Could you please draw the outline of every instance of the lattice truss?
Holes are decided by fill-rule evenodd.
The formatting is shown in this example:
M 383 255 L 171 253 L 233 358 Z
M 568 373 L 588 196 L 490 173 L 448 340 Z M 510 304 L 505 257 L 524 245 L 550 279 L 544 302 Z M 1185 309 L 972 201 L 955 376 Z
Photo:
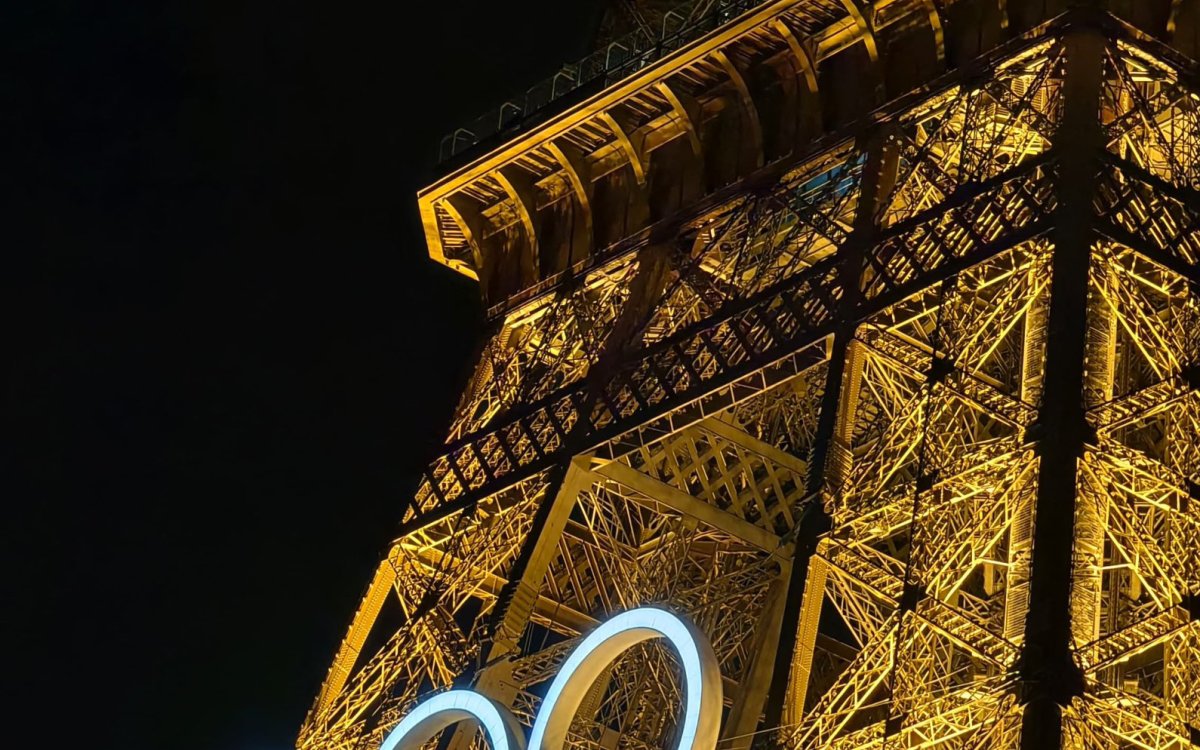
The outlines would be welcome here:
M 1087 390 L 1088 421 L 1097 432 L 1079 464 L 1072 629 L 1077 658 L 1087 678 L 1089 692 L 1071 706 L 1065 742 L 1077 747 L 1190 747 L 1200 740 L 1200 520 L 1200 318 L 1195 188 L 1199 186 L 1197 95 L 1181 85 L 1171 68 L 1127 45 L 1115 45 L 1109 54 L 1104 101 L 1109 154 L 1114 155 L 1096 205 L 1108 236 L 1095 247 L 1090 271 Z
M 772 620 L 780 617 L 790 566 L 790 539 L 809 501 L 807 465 L 826 381 L 828 337 L 817 325 L 831 318 L 837 298 L 806 300 L 803 291 L 834 275 L 833 256 L 853 225 L 862 164 L 846 144 L 797 171 L 780 190 L 738 200 L 696 221 L 676 244 L 646 248 L 585 273 L 574 285 L 528 303 L 508 316 L 488 343 L 458 410 L 449 445 L 465 445 L 472 460 L 455 461 L 418 491 L 415 530 L 399 539 L 380 575 L 401 602 L 403 624 L 364 667 L 336 672 L 336 698 L 328 683 L 298 743 L 306 747 L 370 747 L 425 692 L 447 686 L 460 672 L 477 670 L 530 723 L 546 684 L 581 632 L 608 615 L 648 602 L 668 603 L 686 612 L 710 634 L 725 674 L 727 703 L 750 733 L 759 714 L 738 707 L 746 683 L 762 684 Z M 679 684 L 671 655 L 651 643 L 621 660 L 580 717 L 571 742 L 584 746 L 657 747 L 664 743 L 674 726 Z M 534 458 L 551 454 L 580 429 L 581 414 L 592 431 L 614 427 L 614 437 L 557 473 L 547 468 L 450 513 L 438 515 L 478 478 L 517 473 Z M 605 392 L 587 381 L 591 370 L 628 357 L 630 350 L 659 355 L 656 360 L 619 364 Z M 706 396 L 690 403 L 688 417 L 664 410 L 655 420 L 644 418 L 655 406 L 690 391 Z M 374 619 L 380 607 L 369 594 L 358 617 Z M 530 533 L 540 504 L 551 506 L 535 537 Z M 469 440 L 491 429 L 501 437 L 486 446 Z M 760 306 L 730 314 L 730 307 L 756 297 Z M 523 552 L 533 556 L 515 576 L 512 568 Z
M 676 238 L 597 263 L 499 320 L 461 402 L 443 455 L 432 463 L 298 739 L 301 748 L 373 748 L 416 700 L 464 676 L 530 724 L 547 683 L 580 634 L 611 614 L 645 603 L 662 603 L 689 615 L 711 637 L 726 681 L 722 747 L 745 749 L 756 735 L 788 748 L 1018 747 L 1023 724 L 1019 673 L 1029 600 L 1039 474 L 1043 393 L 1050 313 L 1065 52 L 1053 39 L 1025 42 L 985 76 L 932 88 L 925 100 L 884 115 L 877 137 L 839 142 L 792 169 L 770 190 L 750 190 L 687 221 Z M 1098 109 L 1106 145 L 1090 186 L 1096 225 L 1088 281 L 1085 403 L 1092 434 L 1077 465 L 1070 648 L 1087 687 L 1066 709 L 1063 743 L 1077 748 L 1184 748 L 1200 738 L 1200 115 L 1200 100 L 1171 67 L 1130 43 L 1110 44 Z M 571 747 L 649 749 L 670 746 L 679 703 L 677 666 L 668 650 L 649 643 L 632 650 L 606 673 L 575 720 Z M 759 725 L 773 671 L 790 668 L 780 727 Z M 780 666 L 777 648 L 787 603 L 800 600 L 794 657 Z M 830 525 L 811 556 L 799 557 L 801 528 L 811 514 L 824 514 Z M 464 749 L 483 741 L 462 728 L 445 742 Z M 388 607 L 396 609 L 394 629 L 370 633 Z
M 1009 682 L 1023 626 L 1037 460 L 1025 439 L 1036 412 L 1029 399 L 1036 397 L 1044 343 L 1038 330 L 1048 298 L 1048 244 L 1032 240 L 889 308 L 862 325 L 848 354 L 852 361 L 839 429 L 837 468 L 831 472 L 828 496 L 836 528 L 822 543 L 806 594 L 812 635 L 833 635 L 834 649 L 814 641 L 816 668 L 804 691 L 794 741 L 800 746 L 881 746 L 885 743 L 1008 746 L 1014 728 Z
M 805 665 L 806 685 L 793 685 L 797 723 L 790 742 L 799 747 L 1017 747 L 1022 720 L 1013 683 L 1026 611 L 1038 458 L 1036 419 L 1041 398 L 1052 245 L 1036 238 L 1000 253 L 865 320 L 851 346 L 827 499 L 837 527 L 822 543 L 805 594 L 812 663 Z M 1127 240 L 1097 242 L 1091 260 L 1085 397 L 1095 434 L 1078 466 L 1072 625 L 1074 657 L 1086 676 L 1087 691 L 1067 709 L 1064 746 L 1093 748 L 1191 747 L 1200 721 L 1200 626 L 1195 605 L 1200 588 L 1200 516 L 1196 512 L 1198 452 L 1196 365 L 1200 342 L 1195 262 L 1193 195 L 1157 191 L 1195 186 L 1195 95 L 1180 88 L 1167 68 L 1127 46 L 1110 50 L 1102 111 L 1111 154 L 1095 206 L 1108 235 Z M 902 219 L 947 194 L 904 155 L 924 150 L 911 142 L 928 132 L 919 122 L 901 136 L 901 177 L 894 195 L 918 195 L 884 211 Z M 1030 105 L 1052 99 L 1055 74 L 1051 49 L 1037 82 L 1013 81 L 1008 90 L 1025 90 Z M 1054 110 L 1038 104 L 1029 116 L 997 118 L 1050 136 L 1056 130 Z M 1050 146 L 1049 139 L 1029 135 L 1025 159 Z M 974 94 L 954 94 L 952 107 L 967 112 Z M 878 257 L 879 275 L 895 274 L 893 256 Z M 970 242 L 1001 246 L 989 234 Z M 916 257 L 933 244 L 903 248 Z M 946 115 L 930 112 L 920 116 L 940 123 Z

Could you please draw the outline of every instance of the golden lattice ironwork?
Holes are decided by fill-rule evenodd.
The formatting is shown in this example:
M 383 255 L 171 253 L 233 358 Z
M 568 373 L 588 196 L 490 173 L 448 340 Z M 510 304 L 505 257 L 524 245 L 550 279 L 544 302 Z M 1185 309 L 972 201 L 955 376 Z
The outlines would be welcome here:
M 712 4 L 722 23 L 440 180 L 419 196 L 432 257 L 480 280 L 493 325 L 439 455 L 403 512 L 401 531 L 373 580 L 297 739 L 300 750 L 371 750 L 420 698 L 455 684 L 472 686 L 530 723 L 559 664 L 598 620 L 649 603 L 684 612 L 711 638 L 725 684 L 720 748 L 1184 748 L 1200 746 L 1200 64 L 1200 1 L 783 0 Z M 568 744 L 590 750 L 671 748 L 682 684 L 673 652 L 652 641 L 632 649 L 603 674 L 576 718 Z M 440 746 L 464 750 L 483 741 L 467 726 L 445 731 Z

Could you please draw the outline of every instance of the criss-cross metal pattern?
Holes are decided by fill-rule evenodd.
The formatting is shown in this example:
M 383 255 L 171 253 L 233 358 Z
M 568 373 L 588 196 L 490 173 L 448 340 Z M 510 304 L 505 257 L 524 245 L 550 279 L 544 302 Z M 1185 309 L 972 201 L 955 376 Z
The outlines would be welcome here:
M 1094 3 L 1083 9 L 1065 10 L 940 77 L 742 181 L 699 197 L 661 228 L 595 258 L 498 312 L 444 446 L 404 511 L 400 535 L 378 569 L 297 740 L 300 750 L 372 750 L 418 699 L 455 684 L 474 686 L 531 724 L 549 680 L 581 634 L 615 613 L 652 602 L 688 614 L 711 639 L 725 680 L 721 750 L 849 748 L 1186 748 L 1200 746 L 1200 94 L 1194 62 Z M 573 748 L 653 750 L 673 747 L 680 695 L 678 666 L 669 649 L 647 642 L 609 667 L 582 705 L 567 743 Z M 897 4 L 828 3 L 860 42 L 875 16 Z M 1167 2 L 1163 39 L 1200 11 L 1189 3 Z M 471 727 L 458 727 L 434 742 L 462 750 L 484 742 Z M 932 5 L 946 19 L 970 22 L 947 1 Z

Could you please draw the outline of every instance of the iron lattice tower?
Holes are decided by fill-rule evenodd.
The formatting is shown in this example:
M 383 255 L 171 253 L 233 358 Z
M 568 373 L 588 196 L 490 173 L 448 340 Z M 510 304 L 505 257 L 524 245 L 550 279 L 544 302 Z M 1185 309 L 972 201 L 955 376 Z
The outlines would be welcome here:
M 725 678 L 722 750 L 838 748 L 1182 748 L 1200 745 L 1200 70 L 1200 3 L 1192 0 L 728 0 L 645 48 L 617 43 L 556 77 L 550 96 L 530 94 L 443 144 L 451 153 L 495 133 L 493 148 L 419 194 L 431 257 L 479 280 L 492 325 L 442 453 L 429 467 L 363 600 L 297 741 L 302 750 L 372 748 L 418 697 L 456 682 L 472 685 L 529 720 L 557 663 L 599 618 L 648 602 L 685 611 L 712 639 Z M 651 643 L 634 649 L 605 674 L 575 721 L 571 743 L 581 749 L 669 747 L 680 688 L 671 654 Z M 461 726 L 441 746 L 463 748 L 481 740 Z

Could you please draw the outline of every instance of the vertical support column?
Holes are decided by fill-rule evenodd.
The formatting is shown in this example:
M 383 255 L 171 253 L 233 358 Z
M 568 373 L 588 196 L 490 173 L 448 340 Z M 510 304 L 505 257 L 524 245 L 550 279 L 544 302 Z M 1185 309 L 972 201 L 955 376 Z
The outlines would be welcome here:
M 896 152 L 890 149 L 886 129 L 878 128 L 861 140 L 861 149 L 868 154 L 861 181 L 859 207 L 851 235 L 842 249 L 839 278 L 842 291 L 838 328 L 834 335 L 827 376 L 807 480 L 808 504 L 798 527 L 788 596 L 783 616 L 775 666 L 765 709 L 764 726 L 781 727 L 789 697 L 789 683 L 797 658 L 807 663 L 811 655 L 801 653 L 800 649 L 811 649 L 813 644 L 800 642 L 806 598 L 809 610 L 819 605 L 818 592 L 805 592 L 810 565 L 822 535 L 831 528 L 831 519 L 823 504 L 827 467 L 837 428 L 839 408 L 856 328 L 865 255 L 876 233 L 876 222 L 880 207 L 890 192 L 890 183 L 895 177 Z M 824 575 L 812 577 L 824 588 Z
M 722 732 L 720 746 L 727 750 L 749 750 L 768 692 L 771 672 L 775 667 L 775 646 L 779 641 L 780 631 L 790 576 L 791 563 L 784 561 L 781 565 L 778 578 L 771 583 L 767 601 L 754 634 L 752 649 L 753 659 L 739 681 L 739 690 Z
M 1066 57 L 1063 88 L 1064 110 L 1054 146 L 1059 156 L 1058 203 L 1051 275 L 1051 297 L 1047 319 L 1046 362 L 1040 415 L 1032 434 L 1038 441 L 1040 461 L 1035 509 L 1028 612 L 1019 669 L 1024 707 L 1022 749 L 1039 750 L 1062 747 L 1064 706 L 1083 691 L 1083 674 L 1072 657 L 1071 604 L 1078 464 L 1088 439 L 1084 399 L 1088 280 L 1093 239 L 1092 192 L 1102 135 L 1099 116 L 1106 38 L 1080 13 L 1063 37 Z
M 790 684 L 786 697 L 782 719 L 782 726 L 797 726 L 802 719 L 812 670 L 813 654 L 819 631 L 820 618 L 828 575 L 828 565 L 823 558 L 815 556 L 810 561 L 808 577 L 806 581 L 801 607 L 801 613 L 797 627 L 797 643 L 791 667 Z
M 1018 647 L 1024 643 L 1024 631 L 1029 601 L 1029 572 L 1033 541 L 1033 518 L 1036 487 L 1023 488 L 1014 498 L 1008 544 L 1008 565 L 1004 573 L 1005 606 L 1003 637 Z M 1020 397 L 1023 402 L 1031 404 L 1041 403 L 1043 387 L 1046 346 L 1046 328 L 1049 294 L 1031 302 L 1026 316 L 1022 352 L 1022 372 Z M 1033 284 L 1043 271 L 1039 266 L 1026 271 L 1030 276 L 1028 283 Z
M 815 645 L 818 636 L 829 566 L 826 560 L 816 555 L 821 550 L 819 545 L 809 559 L 809 571 L 804 586 L 791 670 L 790 685 L 787 691 L 781 725 L 792 726 L 799 724 L 803 717 Z M 831 378 L 827 386 L 837 388 L 832 437 L 826 445 L 823 461 L 823 483 L 837 493 L 844 485 L 850 465 L 849 446 L 858 408 L 863 361 L 862 345 L 853 340 L 853 330 L 849 330 L 846 344 L 837 347 L 844 364 L 836 382 Z
M 1106 594 L 1104 584 L 1104 560 L 1110 505 L 1106 489 L 1098 484 L 1095 465 L 1080 477 L 1077 491 L 1074 537 L 1074 570 L 1071 631 L 1075 642 L 1090 642 L 1099 637 L 1102 626 L 1102 614 L 1107 613 L 1111 628 L 1119 629 L 1120 597 L 1130 592 L 1121 585 L 1113 586 Z M 1093 304 L 1088 311 L 1086 354 L 1087 361 L 1084 376 L 1084 408 L 1111 400 L 1113 396 L 1118 318 L 1108 304 Z M 1090 256 L 1090 288 L 1101 290 L 1108 286 L 1107 294 L 1113 295 L 1116 291 L 1108 253 L 1102 248 Z M 1119 686 L 1127 665 L 1120 664 L 1100 672 L 1099 678 L 1111 685 Z M 1105 607 L 1104 601 L 1107 596 L 1113 606 Z M 1136 576 L 1129 576 L 1130 584 L 1138 580 Z M 1135 601 L 1140 597 L 1135 593 L 1131 600 Z

